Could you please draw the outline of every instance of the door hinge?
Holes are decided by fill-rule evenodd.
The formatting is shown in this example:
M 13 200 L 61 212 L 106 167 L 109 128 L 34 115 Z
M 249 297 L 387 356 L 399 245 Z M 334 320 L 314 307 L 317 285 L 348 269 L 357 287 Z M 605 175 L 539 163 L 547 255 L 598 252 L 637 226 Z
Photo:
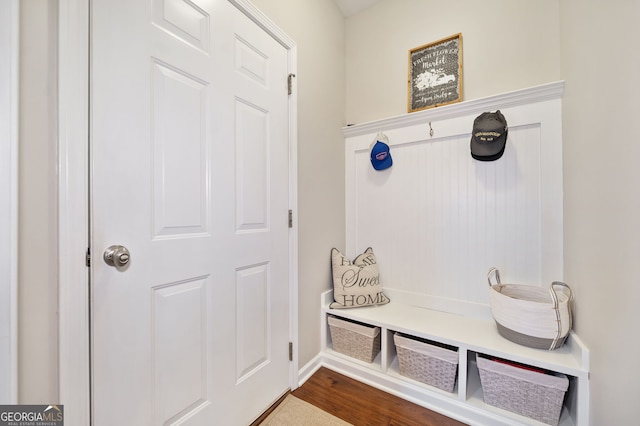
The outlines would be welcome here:
M 288 227 L 291 228 L 293 227 L 293 214 L 291 209 L 289 209 L 288 214 Z
M 295 74 L 291 73 L 288 76 L 288 80 L 287 84 L 288 90 L 288 95 L 291 95 L 293 90 L 293 78 L 295 78 Z
M 289 361 L 293 361 L 293 343 L 291 342 L 289 342 Z
M 91 256 L 90 247 L 88 247 L 86 252 L 85 259 L 85 263 L 86 267 L 91 267 Z

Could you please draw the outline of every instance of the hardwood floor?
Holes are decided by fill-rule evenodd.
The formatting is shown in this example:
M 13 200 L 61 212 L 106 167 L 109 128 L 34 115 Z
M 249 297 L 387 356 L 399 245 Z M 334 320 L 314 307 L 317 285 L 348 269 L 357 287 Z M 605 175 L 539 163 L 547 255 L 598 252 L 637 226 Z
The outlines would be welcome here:
M 322 367 L 308 380 L 299 388 L 291 392 L 294 396 L 318 407 L 356 426 L 456 426 L 464 424 L 382 391 L 335 372 L 329 369 Z

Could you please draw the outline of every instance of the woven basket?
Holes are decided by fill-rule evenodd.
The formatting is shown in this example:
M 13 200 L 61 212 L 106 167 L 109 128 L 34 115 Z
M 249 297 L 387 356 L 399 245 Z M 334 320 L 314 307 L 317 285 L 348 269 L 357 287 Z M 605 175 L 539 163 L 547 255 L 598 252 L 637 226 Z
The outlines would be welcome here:
M 448 392 L 453 392 L 457 376 L 458 358 L 458 354 L 456 350 L 449 349 L 411 338 L 396 333 L 394 336 L 394 342 L 397 350 L 400 373 L 402 375 Z
M 564 397 L 569 385 L 568 377 L 562 374 L 552 375 L 528 370 L 477 356 L 477 364 L 479 371 L 484 401 L 488 404 L 552 425 L 558 425 Z
M 380 328 L 339 318 L 329 315 L 328 320 L 333 347 L 334 351 L 341 353 L 368 363 L 372 362 L 380 351 L 381 347 L 381 341 Z
M 573 299 L 573 294 L 570 287 L 566 284 L 558 281 L 552 283 L 548 290 L 541 287 L 535 286 L 512 284 L 501 284 L 499 271 L 495 268 L 490 268 L 488 275 L 491 311 L 499 332 L 506 339 L 525 346 L 542 349 L 555 350 L 563 345 L 572 327 L 572 319 L 571 306 Z M 561 287 L 567 291 L 557 291 L 555 287 Z M 494 276 L 496 283 L 491 282 Z

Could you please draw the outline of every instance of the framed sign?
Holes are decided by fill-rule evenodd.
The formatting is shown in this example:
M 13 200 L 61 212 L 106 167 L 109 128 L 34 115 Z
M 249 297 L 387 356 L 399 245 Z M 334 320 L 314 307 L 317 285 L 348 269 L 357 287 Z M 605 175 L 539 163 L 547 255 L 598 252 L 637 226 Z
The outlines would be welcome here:
M 462 33 L 457 34 L 413 49 L 409 51 L 408 112 L 412 112 L 462 101 Z

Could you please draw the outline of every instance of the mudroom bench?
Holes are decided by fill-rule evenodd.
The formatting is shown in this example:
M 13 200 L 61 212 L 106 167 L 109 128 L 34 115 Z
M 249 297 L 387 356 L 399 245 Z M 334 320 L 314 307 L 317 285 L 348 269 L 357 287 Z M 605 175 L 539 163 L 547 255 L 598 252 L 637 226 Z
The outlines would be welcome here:
M 589 351 L 573 333 L 561 348 L 549 352 L 519 345 L 500 337 L 490 311 L 486 274 L 493 266 L 500 270 L 505 283 L 547 286 L 564 278 L 563 257 L 562 98 L 564 83 L 560 81 L 345 127 L 345 244 L 342 252 L 351 256 L 369 249 L 375 250 L 382 286 L 391 303 L 381 306 L 331 310 L 332 292 L 323 293 L 321 303 L 321 364 L 465 423 L 475 425 L 536 425 L 556 423 L 565 426 L 586 426 L 589 422 Z M 491 161 L 478 161 L 469 150 L 473 126 L 478 115 L 499 110 L 509 126 L 504 155 Z M 371 161 L 372 149 L 380 139 L 386 143 L 391 160 L 386 168 L 377 168 Z M 377 352 L 361 353 L 350 350 L 372 335 Z M 433 370 L 456 381 L 433 379 L 424 370 Z M 366 331 L 347 341 L 344 336 L 354 336 L 354 330 Z M 337 329 L 336 338 L 332 340 L 331 329 Z
M 564 398 L 559 424 L 563 426 L 588 424 L 589 376 L 589 351 L 573 332 L 561 348 L 551 351 L 530 348 L 513 343 L 500 336 L 492 319 L 459 315 L 395 301 L 390 292 L 391 302 L 385 305 L 345 309 L 332 309 L 328 306 L 333 299 L 332 290 L 322 294 L 322 363 L 330 368 L 430 409 L 472 425 L 540 425 L 544 423 L 485 403 L 476 356 L 488 356 L 566 375 L 569 380 L 569 387 Z M 401 375 L 394 337 L 396 333 L 457 349 L 458 359 L 455 386 L 451 393 Z M 380 351 L 370 364 L 334 350 L 328 320 L 330 316 L 380 328 Z

